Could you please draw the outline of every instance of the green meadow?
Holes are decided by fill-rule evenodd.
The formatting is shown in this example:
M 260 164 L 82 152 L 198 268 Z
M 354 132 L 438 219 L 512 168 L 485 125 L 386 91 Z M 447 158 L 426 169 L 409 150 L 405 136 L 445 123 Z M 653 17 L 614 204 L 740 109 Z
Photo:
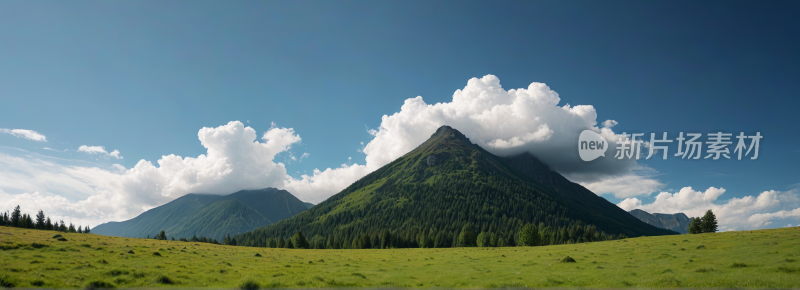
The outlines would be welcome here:
M 172 241 L 111 237 L 88 234 L 60 233 L 63 239 L 53 238 L 58 232 L 0 227 L 0 283 L 5 287 L 87 288 L 176 287 L 251 288 L 255 287 L 298 288 L 359 287 L 588 287 L 595 288 L 642 287 L 669 288 L 696 287 L 797 288 L 800 283 L 800 228 L 790 228 L 705 234 L 631 238 L 622 240 L 539 247 L 418 249 L 314 250 L 255 248 Z

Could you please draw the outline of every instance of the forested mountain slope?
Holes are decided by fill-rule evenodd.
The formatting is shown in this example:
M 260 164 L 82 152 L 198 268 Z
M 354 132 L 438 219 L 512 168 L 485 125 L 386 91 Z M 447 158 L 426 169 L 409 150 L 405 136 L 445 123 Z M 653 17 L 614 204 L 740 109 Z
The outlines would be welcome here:
M 506 159 L 498 157 L 471 143 L 463 134 L 448 126 L 443 126 L 434 133 L 431 138 L 404 156 L 369 174 L 329 199 L 291 218 L 235 237 L 240 245 L 266 246 L 270 238 L 288 238 L 299 231 L 310 238 L 312 247 L 341 248 L 401 247 L 448 247 L 461 243 L 472 244 L 476 242 L 475 236 L 484 231 L 485 242 L 495 245 L 512 245 L 518 242 L 517 232 L 527 223 L 537 225 L 542 237 L 540 244 L 556 244 L 610 239 L 622 234 L 628 236 L 676 234 L 646 224 L 592 193 L 591 200 L 581 200 L 588 191 L 548 170 L 556 182 L 537 181 L 535 171 L 526 173 L 523 159 Z M 475 233 L 468 234 L 465 228 Z
M 256 229 L 290 217 L 307 209 L 306 205 L 288 192 L 272 188 L 257 190 L 244 190 L 228 195 L 188 194 L 164 205 L 149 210 L 130 220 L 121 222 L 111 222 L 99 225 L 92 230 L 93 233 L 104 235 L 142 238 L 155 235 L 163 229 L 169 238 L 189 238 L 193 236 L 213 238 L 221 241 L 226 234 L 234 235 Z

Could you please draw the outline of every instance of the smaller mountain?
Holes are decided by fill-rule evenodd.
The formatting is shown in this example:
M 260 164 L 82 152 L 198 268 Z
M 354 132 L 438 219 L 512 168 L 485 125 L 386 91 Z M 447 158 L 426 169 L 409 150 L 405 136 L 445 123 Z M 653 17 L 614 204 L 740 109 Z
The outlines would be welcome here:
M 310 208 L 314 206 L 314 204 L 307 202 L 303 202 L 304 205 L 308 208 Z
M 629 213 L 640 220 L 656 227 L 672 230 L 683 234 L 687 234 L 687 229 L 691 221 L 692 220 L 683 213 L 668 214 L 656 213 L 652 214 L 639 209 L 635 209 L 629 212 Z
M 298 199 L 287 191 L 273 188 L 266 188 L 258 190 L 244 190 L 227 195 L 193 194 L 185 195 L 161 206 L 151 209 L 130 220 L 121 222 L 110 222 L 99 225 L 92 229 L 93 233 L 103 235 L 125 237 L 142 238 L 155 235 L 163 229 L 169 238 L 189 238 L 193 236 L 206 237 L 222 241 L 226 234 L 233 236 L 237 234 L 250 231 L 288 218 L 308 209 L 308 205 Z

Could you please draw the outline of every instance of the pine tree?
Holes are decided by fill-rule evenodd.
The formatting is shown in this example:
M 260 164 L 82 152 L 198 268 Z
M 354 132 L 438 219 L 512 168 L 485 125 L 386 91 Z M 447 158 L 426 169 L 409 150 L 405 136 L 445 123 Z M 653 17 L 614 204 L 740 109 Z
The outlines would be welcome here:
M 285 243 L 285 248 L 290 249 L 291 249 L 295 248 L 293 244 L 291 239 L 287 239 Z
M 227 234 L 226 235 L 223 239 L 223 245 L 229 245 L 230 243 L 230 236 L 231 235 Z
M 717 231 L 718 229 L 718 224 L 715 216 L 713 212 L 709 209 L 703 217 L 702 219 L 702 223 L 701 225 L 703 233 L 713 233 Z
M 164 230 L 162 230 L 159 232 L 160 233 L 156 235 L 155 239 L 160 240 L 167 240 L 167 237 Z
M 535 246 L 539 245 L 539 239 L 540 241 L 539 232 L 535 225 L 528 223 L 521 230 L 519 236 L 520 246 Z
M 692 218 L 688 227 L 687 232 L 690 234 L 697 234 L 702 233 L 702 230 L 700 218 Z
M 285 248 L 285 240 L 284 242 L 283 238 L 278 238 L 277 243 L 277 248 Z
M 491 234 L 484 232 L 482 232 L 477 236 L 476 241 L 477 247 L 489 247 L 490 245 L 490 240 Z
M 305 237 L 301 232 L 297 232 L 292 238 L 293 244 L 295 248 L 302 249 L 306 249 L 310 248 L 309 243 Z
M 70 223 L 68 228 L 68 232 L 73 233 L 75 233 L 76 230 L 73 224 L 71 223 Z
M 471 228 L 471 224 L 468 224 L 463 227 L 459 236 L 458 241 L 460 247 L 472 247 L 476 246 L 476 237 Z
M 15 227 L 19 227 L 20 225 L 20 221 L 22 217 L 21 211 L 19 205 L 17 205 L 12 212 L 10 222 L 11 226 Z
M 33 229 L 35 228 L 35 225 L 33 220 L 30 215 L 27 215 L 26 213 L 24 223 L 24 228 Z
M 45 229 L 45 216 L 42 210 L 39 210 L 36 216 L 35 228 L 38 229 Z
M 84 233 L 91 233 L 91 230 L 89 226 L 87 225 L 84 229 Z
M 64 221 L 62 220 L 60 220 L 59 231 L 63 232 L 67 232 L 68 228 L 66 226 Z
M 51 217 L 47 217 L 45 224 L 45 229 L 48 230 L 52 230 L 54 229 L 53 226 L 52 222 L 50 218 Z

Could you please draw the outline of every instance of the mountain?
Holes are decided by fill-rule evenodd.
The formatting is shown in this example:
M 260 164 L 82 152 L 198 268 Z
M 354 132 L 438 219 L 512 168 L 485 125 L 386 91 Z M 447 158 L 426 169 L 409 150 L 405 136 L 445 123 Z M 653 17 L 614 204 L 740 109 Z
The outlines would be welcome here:
M 304 203 L 304 206 L 305 204 L 307 208 L 310 208 L 314 206 L 314 204 L 306 202 L 302 202 Z
M 516 169 L 537 182 L 557 193 L 569 204 L 570 209 L 583 213 L 589 220 L 610 222 L 623 232 L 630 236 L 645 235 L 651 231 L 650 227 L 644 225 L 640 222 L 629 213 L 619 207 L 582 186 L 576 183 L 570 181 L 558 173 L 552 170 L 545 164 L 529 153 L 525 153 L 512 157 L 503 158 L 507 164 Z M 651 224 L 659 228 L 666 229 L 670 229 Z
M 629 236 L 677 234 L 671 231 L 657 228 L 640 221 L 621 209 L 577 184 L 570 182 L 528 154 L 507 158 L 498 157 L 471 142 L 463 134 L 448 126 L 442 126 L 426 141 L 410 152 L 355 182 L 344 190 L 304 212 L 278 223 L 236 236 L 237 243 L 253 246 L 265 246 L 268 238 L 287 238 L 301 231 L 315 247 L 349 248 L 354 247 L 409 247 L 424 246 L 445 247 L 472 240 L 469 231 L 464 231 L 464 238 L 460 237 L 463 229 L 485 234 L 491 244 L 516 244 L 518 230 L 528 223 L 536 224 L 543 238 L 542 244 L 555 244 L 610 239 L 623 235 Z
M 149 210 L 130 220 L 121 222 L 110 222 L 96 226 L 91 231 L 96 234 L 113 236 L 143 238 L 147 236 L 152 236 L 164 230 L 169 238 L 189 238 L 193 236 L 206 237 L 222 241 L 226 234 L 233 235 L 253 230 L 288 218 L 307 209 L 306 205 L 288 192 L 272 188 L 257 190 L 244 190 L 228 195 L 188 194 L 161 206 Z
M 691 221 L 692 220 L 683 213 L 669 214 L 656 213 L 652 214 L 642 210 L 634 209 L 629 213 L 640 220 L 656 227 L 672 230 L 682 234 L 688 233 L 687 229 Z

